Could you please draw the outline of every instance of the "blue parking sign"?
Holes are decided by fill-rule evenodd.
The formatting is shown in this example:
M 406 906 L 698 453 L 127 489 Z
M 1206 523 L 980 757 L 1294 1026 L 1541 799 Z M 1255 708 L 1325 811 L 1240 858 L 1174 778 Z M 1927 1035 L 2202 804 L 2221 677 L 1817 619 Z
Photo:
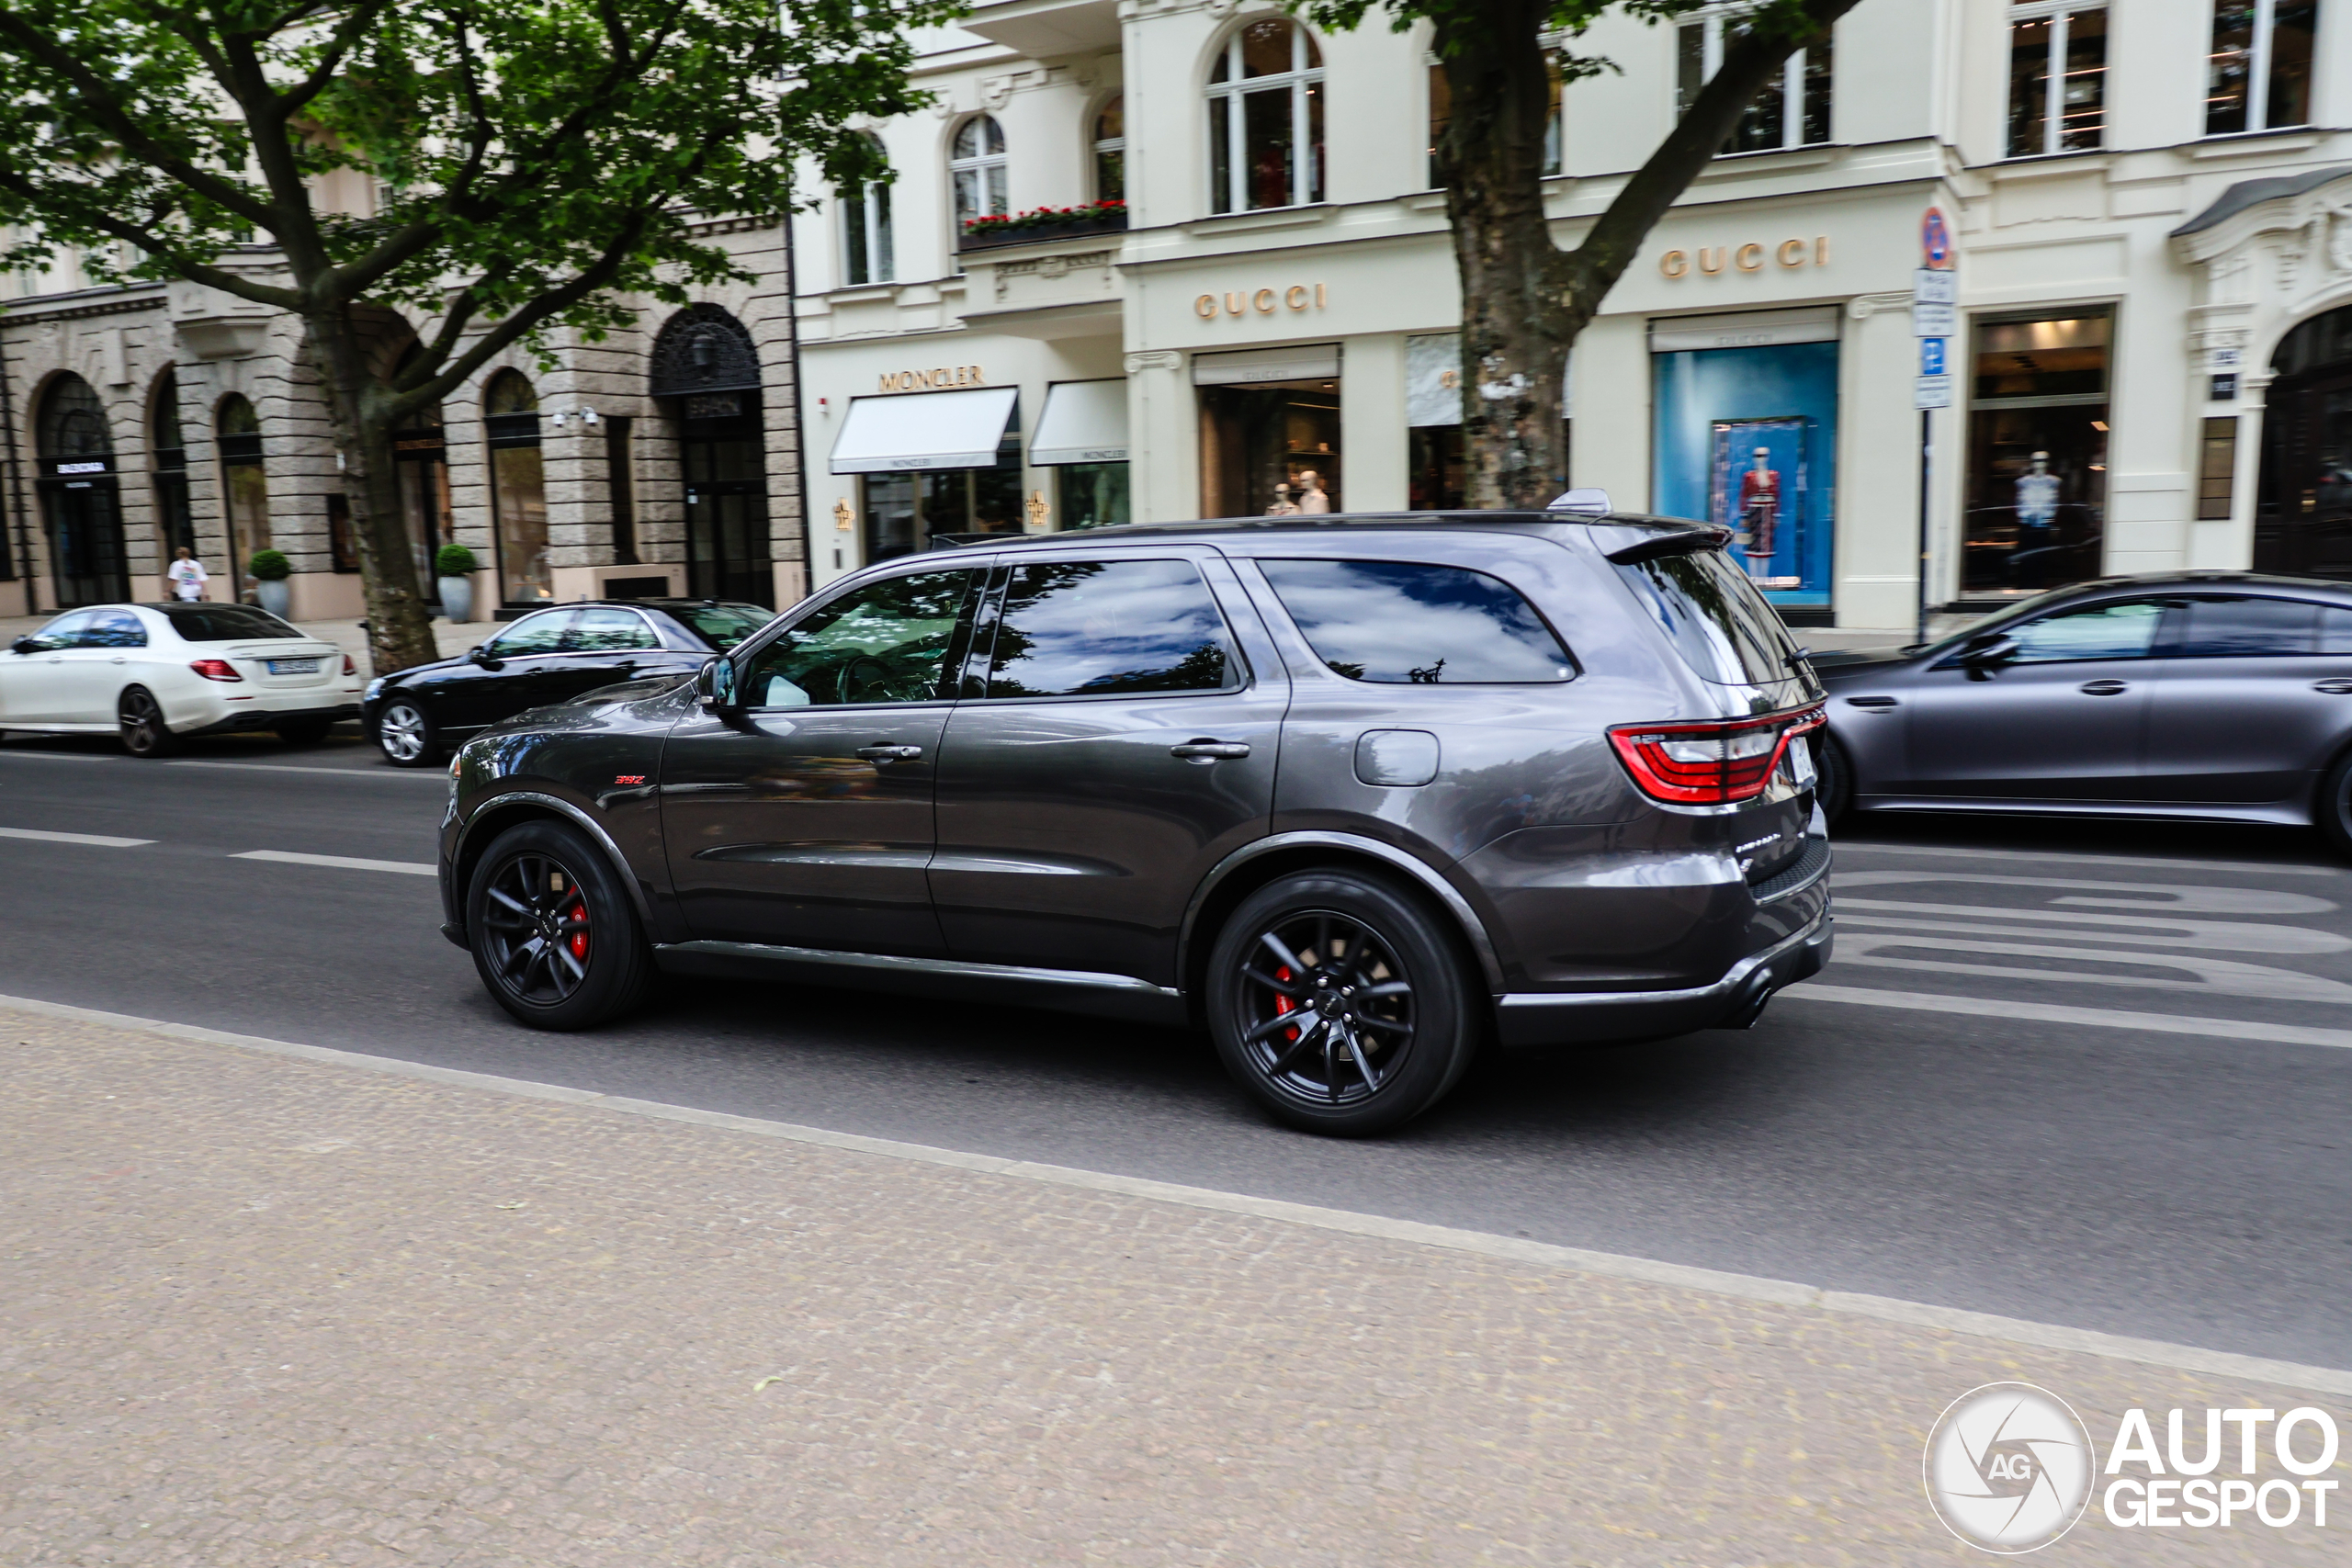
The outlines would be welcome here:
M 1946 339 L 1934 337 L 1920 339 L 1920 365 L 1919 373 L 1923 376 L 1940 376 L 1946 373 Z

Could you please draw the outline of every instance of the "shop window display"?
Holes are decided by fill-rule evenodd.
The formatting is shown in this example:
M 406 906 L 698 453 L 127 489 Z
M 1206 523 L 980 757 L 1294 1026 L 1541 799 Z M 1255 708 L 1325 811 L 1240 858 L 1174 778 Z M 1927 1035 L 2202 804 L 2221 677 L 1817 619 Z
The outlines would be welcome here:
M 1978 322 L 1975 329 L 1961 585 L 1963 594 L 1994 596 L 2035 592 L 2097 575 L 2102 564 L 2108 439 L 2108 365 L 2111 321 L 2105 313 Z
M 1249 386 L 1210 386 L 1200 388 L 1204 515 L 1216 516 L 1314 514 L 1343 510 L 1339 383 L 1320 378 Z
M 1129 465 L 1124 462 L 1063 465 L 1056 469 L 1058 528 L 1069 530 L 1120 525 L 1131 521 L 1128 481 Z
M 865 560 L 870 563 L 923 551 L 939 536 L 1023 532 L 1023 513 L 1020 442 L 1010 433 L 1000 447 L 996 463 L 990 468 L 861 475 L 861 485 Z

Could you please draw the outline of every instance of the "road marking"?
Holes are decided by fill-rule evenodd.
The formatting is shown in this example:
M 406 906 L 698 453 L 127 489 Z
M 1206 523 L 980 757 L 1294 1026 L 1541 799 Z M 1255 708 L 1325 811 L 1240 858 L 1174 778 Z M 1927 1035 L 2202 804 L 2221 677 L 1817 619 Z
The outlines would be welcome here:
M 387 872 L 417 875 L 436 875 L 438 867 L 433 863 L 412 863 L 379 859 L 267 851 L 236 852 L 228 858 L 232 858 L 335 868 Z
M 1907 970 L 2070 984 L 2191 991 L 2212 995 L 2352 1005 L 2352 985 L 2303 972 L 2192 953 L 2068 947 L 2048 942 L 2013 942 L 1961 940 L 1943 935 L 1912 937 L 1891 932 L 1840 932 L 1835 960 L 1840 964 L 1880 966 Z M 2050 961 L 2075 960 L 2133 969 L 2170 972 L 2166 975 L 2140 975 L 1953 961 L 1953 954 L 2008 955 Z
M 363 780 L 390 779 L 439 781 L 447 776 L 441 770 L 404 770 L 383 766 L 346 768 L 288 764 L 243 763 L 183 760 L 167 762 L 167 766 L 233 771 L 264 771 Z
M 1426 1246 L 1537 1266 L 1611 1277 L 2245 1380 L 2352 1395 L 2352 1370 L 2308 1365 L 1887 1298 L 1360 1213 L 1096 1171 L 952 1150 L 270 1039 L 0 994 L 0 1008 L 109 1027 L 141 1029 L 166 1036 L 484 1091 L 580 1106 L 1085 1190 L 1107 1192 L 1411 1245 Z
M 2004 852 L 1972 848 L 1898 845 L 1881 842 L 1840 840 L 1834 844 L 1838 852 L 1880 852 L 2006 861 L 2054 862 L 2138 866 L 2236 874 L 2296 874 L 2335 877 L 2346 874 L 2346 868 L 2297 864 L 2163 859 L 2035 851 Z
M 1992 1017 L 2222 1038 L 2352 1049 L 2352 1031 L 2007 1000 L 1978 997 L 1897 991 L 1829 985 L 1808 981 L 1784 988 L 1779 997 L 1980 1017 Z
M 34 840 L 112 848 L 140 847 L 154 843 L 154 840 L 24 829 L 0 828 L 0 837 Z

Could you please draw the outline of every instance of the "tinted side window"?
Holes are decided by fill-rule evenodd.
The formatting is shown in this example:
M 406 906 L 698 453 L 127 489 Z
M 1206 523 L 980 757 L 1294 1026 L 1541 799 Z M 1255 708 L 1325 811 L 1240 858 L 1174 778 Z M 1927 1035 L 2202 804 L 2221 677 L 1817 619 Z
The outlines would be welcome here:
M 896 576 L 855 589 L 821 607 L 759 649 L 739 686 L 752 707 L 780 707 L 918 702 L 940 698 L 943 670 L 978 573 L 969 568 Z
M 561 648 L 566 629 L 578 612 L 571 610 L 543 612 L 525 616 L 491 642 L 490 652 L 493 657 L 502 659 L 556 652 Z
M 1195 566 L 1183 560 L 1128 560 L 1111 562 L 1054 562 L 1019 566 L 1010 574 L 989 655 L 987 694 L 989 697 L 1166 693 L 1221 689 L 1236 683 L 1236 670 L 1222 616 Z
M 2331 607 L 2321 609 L 2316 652 L 2334 655 L 2352 655 L 2352 609 Z
M 579 617 L 564 638 L 563 647 L 566 651 L 599 651 L 653 649 L 661 645 L 643 617 L 634 611 L 612 608 L 589 608 L 579 611 Z
M 2153 602 L 2127 602 L 2084 608 L 2025 623 L 2010 633 L 2018 647 L 2009 662 L 2025 663 L 2144 658 L 2151 654 L 2165 606 Z
M 82 646 L 124 649 L 146 647 L 148 640 L 145 629 L 136 615 L 129 611 L 97 611 L 90 628 L 82 638 Z
M 719 650 L 729 649 L 756 633 L 775 618 L 773 615 L 752 606 L 720 605 L 698 606 L 672 610 L 671 614 Z
M 1423 563 L 1263 559 L 1258 566 L 1318 658 L 1336 672 L 1353 680 L 1386 683 L 1443 684 L 1561 682 L 1573 678 L 1575 667 L 1556 637 L 1525 598 L 1503 581 L 1477 570 Z
M 35 651 L 51 651 L 86 645 L 85 637 L 96 616 L 96 612 L 81 611 L 61 616 L 45 625 L 31 638 Z
M 2250 597 L 2193 600 L 2187 606 L 2187 626 L 2177 651 L 2180 656 L 2199 658 L 2301 655 L 2311 652 L 2319 607 L 2312 603 Z
M 1617 571 L 1662 628 L 1690 669 L 1703 679 L 1724 684 L 1762 684 L 1790 678 L 1795 649 L 1777 615 L 1746 572 L 1717 549 L 1710 548 L 1616 565 Z

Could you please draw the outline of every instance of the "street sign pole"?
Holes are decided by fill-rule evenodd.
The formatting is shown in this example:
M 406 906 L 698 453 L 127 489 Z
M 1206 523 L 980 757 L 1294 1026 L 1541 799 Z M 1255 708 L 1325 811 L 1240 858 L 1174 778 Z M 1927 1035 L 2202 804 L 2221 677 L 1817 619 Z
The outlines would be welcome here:
M 1947 344 L 1958 334 L 1957 291 L 1950 229 L 1939 209 L 1928 208 L 1920 231 L 1923 265 L 1915 274 L 1912 305 L 1913 330 L 1921 348 L 1915 389 L 1915 405 L 1919 412 L 1919 480 L 1916 624 L 1917 641 L 1924 644 L 1928 638 L 1930 592 L 1933 411 L 1951 406 L 1952 375 L 1947 361 Z
M 1925 407 L 1920 410 L 1920 479 L 1916 643 L 1924 644 L 1928 641 L 1929 568 L 1931 553 L 1930 517 L 1932 437 L 1933 410 Z

